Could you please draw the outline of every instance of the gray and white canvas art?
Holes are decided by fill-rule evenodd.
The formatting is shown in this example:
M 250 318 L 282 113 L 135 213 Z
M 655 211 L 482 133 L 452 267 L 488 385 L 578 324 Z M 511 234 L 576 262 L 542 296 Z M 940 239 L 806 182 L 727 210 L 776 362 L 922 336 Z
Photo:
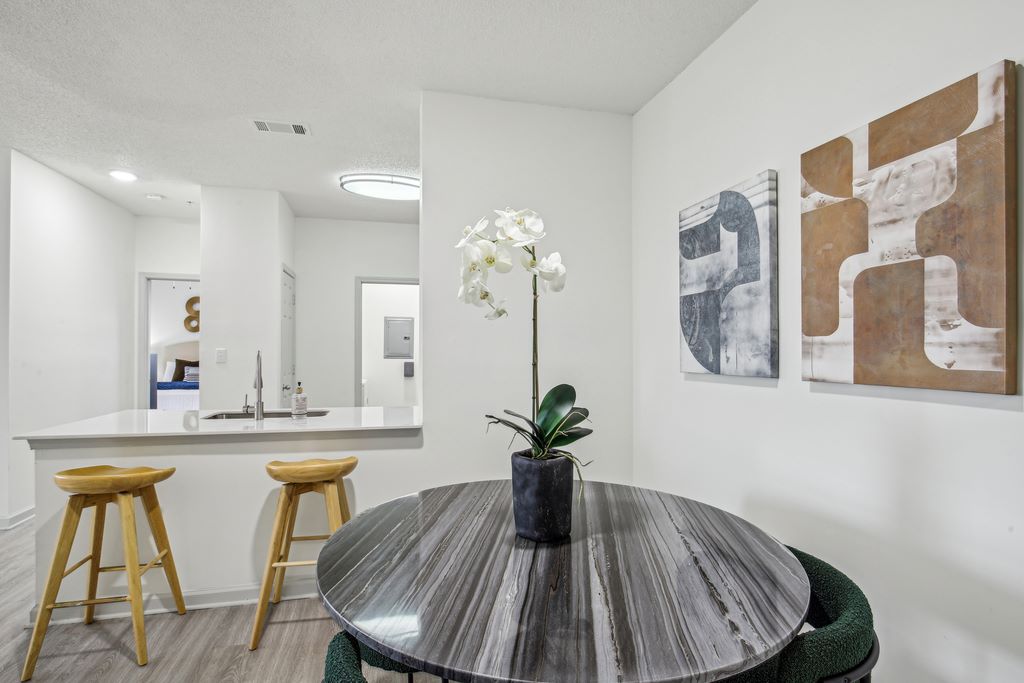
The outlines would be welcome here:
M 679 310 L 682 372 L 758 377 L 778 377 L 777 226 L 777 175 L 775 170 L 767 170 L 749 180 L 679 212 Z

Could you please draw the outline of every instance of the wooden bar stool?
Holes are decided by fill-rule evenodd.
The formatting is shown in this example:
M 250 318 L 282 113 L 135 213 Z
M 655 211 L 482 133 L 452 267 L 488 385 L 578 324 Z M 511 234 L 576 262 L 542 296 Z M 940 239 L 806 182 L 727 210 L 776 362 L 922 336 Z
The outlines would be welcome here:
M 154 485 L 168 478 L 175 472 L 175 468 L 157 469 L 146 467 L 121 468 L 107 465 L 101 465 L 61 471 L 53 477 L 57 486 L 71 494 L 66 506 L 54 556 L 38 609 L 37 616 L 21 677 L 23 682 L 31 678 L 54 608 L 84 606 L 84 624 L 93 623 L 95 605 L 126 601 L 130 603 L 138 665 L 145 665 L 148 660 L 143 611 L 141 578 L 151 567 L 163 568 L 179 614 L 185 614 L 185 607 L 166 530 Z M 116 502 L 120 514 L 124 552 L 124 565 L 100 566 L 106 506 Z M 141 497 L 157 548 L 157 555 L 145 564 L 139 564 L 134 497 Z M 69 568 L 67 564 L 83 509 L 94 507 L 91 547 L 90 553 Z M 62 579 L 89 562 L 88 594 L 86 599 L 63 602 L 56 602 Z M 128 583 L 128 596 L 96 598 L 99 572 L 126 571 Z
M 317 560 L 289 561 L 290 546 L 293 541 L 324 541 L 344 523 L 352 519 L 342 478 L 353 472 L 358 463 L 358 458 L 354 456 L 336 460 L 312 459 L 295 462 L 272 461 L 265 466 L 271 478 L 284 484 L 280 490 L 250 643 L 250 650 L 254 650 L 259 646 L 269 602 L 278 603 L 281 598 L 285 572 L 288 567 L 313 565 Z M 320 493 L 324 496 L 330 533 L 322 535 L 293 536 L 300 495 L 310 492 Z

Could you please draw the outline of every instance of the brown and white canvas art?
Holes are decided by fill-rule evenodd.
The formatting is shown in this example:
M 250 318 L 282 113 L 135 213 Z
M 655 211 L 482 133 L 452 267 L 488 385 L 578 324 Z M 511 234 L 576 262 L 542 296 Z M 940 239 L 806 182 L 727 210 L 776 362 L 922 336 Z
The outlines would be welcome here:
M 1015 64 L 1006 60 L 801 155 L 803 378 L 808 380 L 997 393 L 1016 393 L 1016 165 Z

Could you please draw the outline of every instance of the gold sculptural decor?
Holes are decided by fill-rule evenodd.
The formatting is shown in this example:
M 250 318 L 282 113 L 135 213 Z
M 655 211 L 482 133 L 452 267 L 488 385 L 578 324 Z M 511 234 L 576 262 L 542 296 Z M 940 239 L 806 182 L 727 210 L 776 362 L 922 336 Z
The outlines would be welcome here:
M 801 155 L 803 378 L 807 380 L 1010 394 L 1016 393 L 1017 213 L 1015 64 L 1006 60 Z
M 187 315 L 184 319 L 183 323 L 186 330 L 193 333 L 200 333 L 200 309 L 199 311 L 200 300 L 200 296 L 193 296 L 186 301 L 185 308 Z

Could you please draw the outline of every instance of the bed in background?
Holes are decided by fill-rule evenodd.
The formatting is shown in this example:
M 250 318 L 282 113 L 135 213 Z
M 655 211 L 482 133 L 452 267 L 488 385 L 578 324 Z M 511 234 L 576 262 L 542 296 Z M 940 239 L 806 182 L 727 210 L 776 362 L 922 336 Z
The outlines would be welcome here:
M 168 381 L 166 382 L 157 382 L 156 399 L 156 408 L 160 410 L 199 410 L 199 382 L 179 381 Z
M 150 407 L 160 410 L 177 410 L 182 411 L 199 410 L 199 372 L 198 361 L 177 360 L 167 362 L 163 371 L 158 378 L 157 367 L 157 354 L 150 354 Z

